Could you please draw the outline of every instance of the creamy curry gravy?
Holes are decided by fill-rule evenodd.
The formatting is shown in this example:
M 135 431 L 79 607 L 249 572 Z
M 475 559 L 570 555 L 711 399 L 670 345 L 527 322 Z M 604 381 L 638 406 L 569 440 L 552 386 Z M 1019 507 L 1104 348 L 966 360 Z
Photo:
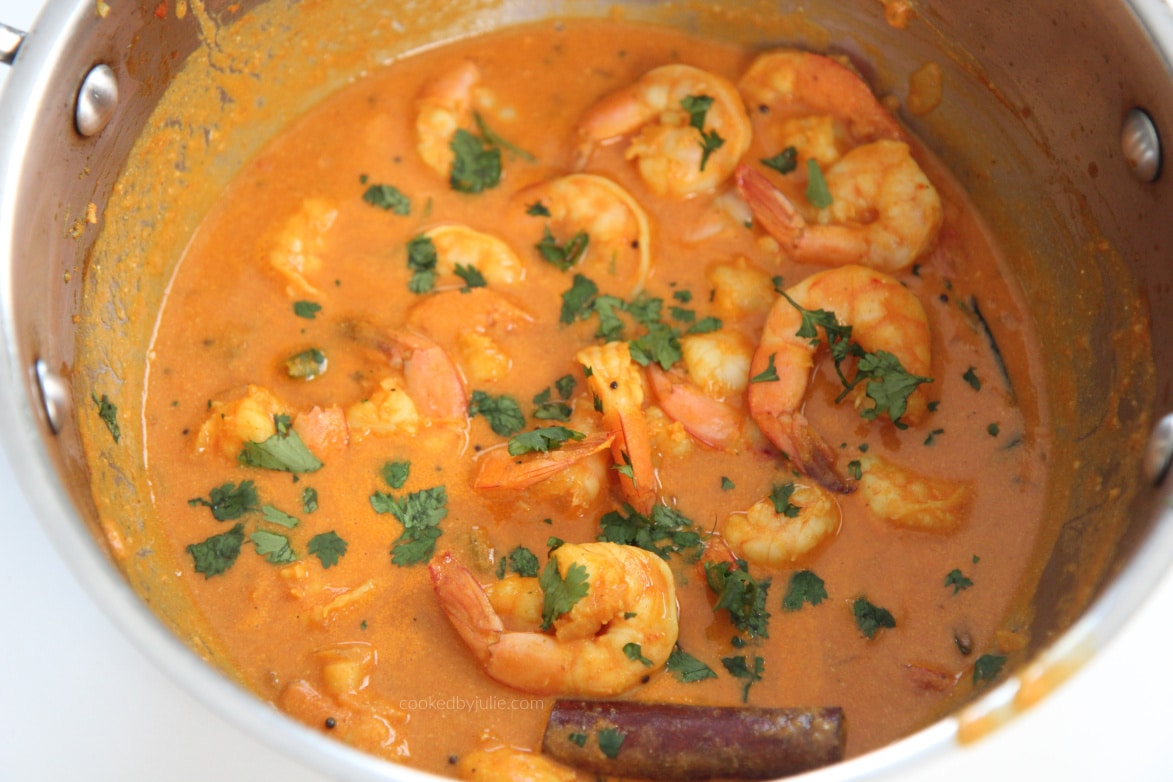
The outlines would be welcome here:
M 244 168 L 195 236 L 169 290 L 148 364 L 147 453 L 153 493 L 178 568 L 202 613 L 252 689 L 308 724 L 376 754 L 450 775 L 472 751 L 501 745 L 537 750 L 553 695 L 531 695 L 489 677 L 442 612 L 428 571 L 429 532 L 402 542 L 404 528 L 386 501 L 445 495 L 433 552 L 449 552 L 486 585 L 517 574 L 512 552 L 523 546 L 544 568 L 552 538 L 579 543 L 600 538 L 600 518 L 632 501 L 607 450 L 526 489 L 489 491 L 472 488 L 482 462 L 506 442 L 483 412 L 453 421 L 427 411 L 422 389 L 444 396 L 443 380 L 409 377 L 435 355 L 401 335 L 421 335 L 455 366 L 468 399 L 516 400 L 527 432 L 543 425 L 605 433 L 577 352 L 603 342 L 599 313 L 562 323 L 563 298 L 579 274 L 624 302 L 662 300 L 658 321 L 678 335 L 708 318 L 752 354 L 778 293 L 827 268 L 797 262 L 745 209 L 730 175 L 691 197 L 655 193 L 626 155 L 630 133 L 582 154 L 578 125 L 597 102 L 658 66 L 684 62 L 737 83 L 758 53 L 662 30 L 611 23 L 571 23 L 525 28 L 424 51 L 365 77 L 295 122 Z M 711 668 L 716 676 L 686 683 L 658 663 L 621 698 L 702 704 L 777 706 L 841 705 L 848 719 L 847 755 L 858 755 L 917 729 L 980 687 L 1025 640 L 1013 607 L 1037 531 L 1044 478 L 1045 413 L 1027 378 L 1038 373 L 1032 332 L 1006 265 L 951 178 L 914 143 L 914 155 L 942 197 L 944 222 L 927 252 L 893 276 L 924 307 L 931 330 L 931 382 L 921 386 L 929 411 L 907 429 L 860 415 L 872 403 L 856 394 L 836 403 L 842 385 L 823 346 L 801 408 L 853 488 L 861 459 L 879 456 L 918 476 L 963 492 L 946 530 L 904 527 L 870 511 L 862 490 L 827 495 L 841 517 L 812 551 L 773 565 L 747 560 L 748 575 L 767 587 L 768 637 L 736 627 L 706 582 L 703 563 L 726 561 L 725 525 L 782 486 L 810 484 L 750 422 L 743 366 L 739 390 L 714 392 L 746 425 L 731 442 L 712 448 L 667 418 L 639 363 L 654 476 L 654 501 L 685 516 L 703 543 L 668 556 L 679 603 L 679 648 Z M 647 215 L 649 270 L 640 295 L 630 277 L 634 257 L 619 245 L 563 271 L 536 249 L 548 227 L 562 250 L 574 232 L 532 207 L 550 196 L 525 189 L 581 169 L 624 187 Z M 422 95 L 470 61 L 480 70 L 473 103 L 501 157 L 500 183 L 475 194 L 459 192 L 420 158 L 416 125 Z M 517 275 L 471 290 L 442 260 L 430 291 L 409 264 L 409 243 L 440 224 L 465 226 L 503 241 L 521 262 Z M 248 466 L 238 458 L 246 443 L 274 436 L 274 415 L 303 435 L 322 467 L 299 473 Z M 777 124 L 785 109 L 747 105 L 754 136 L 742 160 L 754 168 L 788 144 Z M 801 571 L 818 576 L 827 597 L 784 610 L 790 579 Z M 572 411 L 568 421 L 534 418 L 534 397 L 546 391 Z M 799 202 L 809 173 L 802 153 L 794 173 L 767 175 Z M 760 681 L 737 677 L 722 660 L 761 658 Z M 861 598 L 893 620 L 869 627 L 854 614 Z M 624 341 L 639 339 L 649 327 L 620 307 Z M 388 483 L 392 463 L 411 465 L 405 484 Z M 403 423 L 403 395 L 419 418 Z

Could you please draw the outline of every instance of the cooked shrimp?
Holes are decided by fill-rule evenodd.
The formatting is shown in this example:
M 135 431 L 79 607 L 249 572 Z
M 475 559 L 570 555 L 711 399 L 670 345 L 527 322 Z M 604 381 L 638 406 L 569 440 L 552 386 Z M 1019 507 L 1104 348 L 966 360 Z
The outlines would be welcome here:
M 505 342 L 507 336 L 521 331 L 533 324 L 535 318 L 520 305 L 497 291 L 482 287 L 469 290 L 452 290 L 440 291 L 421 298 L 408 313 L 407 325 L 412 329 L 451 349 L 454 357 L 470 382 L 477 385 L 500 381 L 508 375 L 512 365 L 512 358 Z
M 436 272 L 441 283 L 464 285 L 457 275 L 458 269 L 474 268 L 479 271 L 489 285 L 511 285 L 525 279 L 525 266 L 507 243 L 495 236 L 458 224 L 446 224 L 429 229 L 422 235 L 431 240 L 436 252 Z
M 744 411 L 727 400 L 739 398 L 748 383 L 748 373 L 754 350 L 747 339 L 735 332 L 723 330 L 711 333 L 685 336 L 680 340 L 686 377 L 664 371 L 654 363 L 647 368 L 649 380 L 665 415 L 681 424 L 689 434 L 709 446 L 722 449 L 732 449 L 742 440 L 746 421 Z
M 321 292 L 309 280 L 321 271 L 323 263 L 320 254 L 325 248 L 327 234 L 337 217 L 339 211 L 322 198 L 309 198 L 302 202 L 297 212 L 290 216 L 272 239 L 268 257 L 269 266 L 283 277 L 287 284 L 286 291 L 291 297 L 300 295 L 319 296 Z
M 289 415 L 292 408 L 267 388 L 251 384 L 245 388 L 243 393 L 232 399 L 212 401 L 209 406 L 210 415 L 201 426 L 196 439 L 196 452 L 216 451 L 234 460 L 242 449 L 244 442 L 262 442 L 276 434 L 275 415 Z
M 750 369 L 751 377 L 768 376 L 772 366 L 778 379 L 749 383 L 749 412 L 768 439 L 788 456 L 797 469 L 833 491 L 849 492 L 854 484 L 836 472 L 836 453 L 814 430 L 800 411 L 806 391 L 817 345 L 810 338 L 797 335 L 802 326 L 802 313 L 796 308 L 829 310 L 840 323 L 852 326 L 851 339 L 867 352 L 892 354 L 909 374 L 927 378 L 931 364 L 931 342 L 927 317 L 917 297 L 891 276 L 864 267 L 846 266 L 814 274 L 792 287 L 772 306 Z M 918 385 L 906 399 L 905 413 L 899 418 L 915 424 L 928 409 L 924 389 Z
M 460 779 L 476 782 L 574 782 L 578 777 L 574 771 L 534 752 L 510 747 L 497 747 L 489 749 L 481 749 L 461 756 L 456 766 Z
M 672 573 L 662 558 L 637 547 L 601 542 L 563 545 L 551 554 L 551 560 L 564 581 L 573 568 L 585 578 L 586 593 L 552 622 L 553 635 L 537 630 L 508 630 L 473 574 L 446 551 L 434 558 L 428 566 L 439 603 L 459 635 L 493 680 L 530 693 L 605 697 L 628 692 L 665 664 L 678 637 L 678 610 Z
M 706 280 L 712 289 L 712 301 L 715 313 L 725 321 L 760 316 L 767 312 L 778 298 L 771 275 L 740 256 L 735 261 L 716 264 L 706 271 Z
M 469 127 L 472 123 L 475 94 L 481 78 L 480 69 L 472 61 L 464 61 L 426 85 L 416 100 L 417 116 L 416 122 L 417 150 L 424 162 L 441 176 L 449 177 L 454 157 L 450 144 L 457 130 Z
M 869 454 L 860 459 L 862 474 L 860 481 L 861 496 L 873 513 L 897 526 L 935 532 L 949 532 L 959 527 L 964 520 L 973 499 L 973 482 L 928 477 L 897 465 L 877 455 Z
M 633 362 L 627 342 L 612 342 L 583 348 L 575 356 L 584 369 L 588 385 L 598 401 L 604 428 L 615 436 L 612 451 L 622 490 L 633 507 L 645 514 L 649 513 L 655 500 L 657 488 L 647 423 L 642 409 L 645 396 L 640 368 Z
M 622 297 L 633 297 L 641 291 L 650 269 L 650 231 L 647 217 L 643 209 L 627 190 L 604 176 L 579 173 L 561 177 L 526 188 L 515 196 L 515 203 L 525 208 L 528 222 L 541 220 L 542 230 L 536 234 L 534 245 L 540 256 L 563 267 L 573 266 L 598 284 L 602 292 Z
M 344 410 L 336 404 L 325 408 L 315 406 L 309 410 L 298 413 L 293 419 L 293 429 L 311 451 L 318 456 L 344 451 L 349 443 L 349 431 Z
M 809 220 L 789 198 L 771 184 L 762 173 L 743 165 L 736 172 L 737 185 L 753 211 L 758 223 L 780 243 L 796 261 L 824 265 L 856 263 L 892 273 L 909 267 L 932 247 L 944 217 L 939 194 L 902 142 L 882 140 L 854 148 L 827 171 L 825 181 L 832 200 L 824 215 L 812 213 Z
M 679 198 L 713 190 L 728 177 L 751 143 L 752 131 L 745 109 L 735 87 L 724 78 L 692 66 L 676 64 L 654 68 L 631 85 L 607 96 L 593 106 L 579 122 L 580 156 L 585 163 L 595 146 L 635 133 L 626 151 L 627 160 L 635 159 L 642 179 L 655 193 Z
M 842 123 L 852 144 L 865 143 L 880 139 L 902 140 L 905 136 L 898 122 L 876 98 L 871 89 L 853 69 L 830 57 L 796 50 L 775 50 L 758 56 L 739 81 L 738 87 L 747 106 L 764 114 L 784 120 L 794 117 L 829 115 Z M 781 147 L 791 143 L 782 138 L 778 143 Z
M 479 470 L 473 481 L 473 488 L 486 493 L 513 492 L 529 488 L 610 447 L 616 435 L 602 432 L 587 435 L 583 440 L 568 442 L 559 449 L 513 456 L 503 447 L 488 451 L 479 457 Z
M 782 567 L 797 560 L 833 535 L 840 527 L 840 509 L 833 495 L 816 483 L 796 482 L 775 487 L 773 495 L 755 503 L 747 512 L 730 514 L 726 519 L 722 532 L 724 539 L 740 557 L 754 564 L 773 567 Z

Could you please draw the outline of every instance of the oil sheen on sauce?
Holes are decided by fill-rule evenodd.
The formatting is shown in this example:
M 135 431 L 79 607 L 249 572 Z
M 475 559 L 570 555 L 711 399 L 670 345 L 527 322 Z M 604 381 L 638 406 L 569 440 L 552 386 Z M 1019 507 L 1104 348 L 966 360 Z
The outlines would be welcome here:
M 458 366 L 467 393 L 517 401 L 526 426 L 600 427 L 576 351 L 604 341 L 599 314 L 562 323 L 563 298 L 579 274 L 623 302 L 660 300 L 658 322 L 678 335 L 710 317 L 753 348 L 778 292 L 825 268 L 795 263 L 751 218 L 729 180 L 687 199 L 655 193 L 624 154 L 627 140 L 601 146 L 584 162 L 575 128 L 589 107 L 657 66 L 685 62 L 737 82 L 757 53 L 664 30 L 613 23 L 575 23 L 522 28 L 428 50 L 370 74 L 296 121 L 240 172 L 183 257 L 161 314 L 148 371 L 147 448 L 152 487 L 174 559 L 199 609 L 251 688 L 305 722 L 371 752 L 443 774 L 471 749 L 500 745 L 537 748 L 552 698 L 521 693 L 486 676 L 438 607 L 425 559 L 395 565 L 391 551 L 405 529 L 374 500 L 444 487 L 446 503 L 434 551 L 451 551 L 487 585 L 512 568 L 507 555 L 523 546 L 543 565 L 553 541 L 595 541 L 603 514 L 625 507 L 609 455 L 527 489 L 490 496 L 471 487 L 480 459 L 505 441 L 484 413 L 456 423 L 421 419 L 413 431 L 382 432 L 374 409 L 407 387 L 390 335 L 422 332 Z M 767 590 L 768 637 L 749 638 L 715 605 L 695 549 L 669 556 L 680 606 L 680 648 L 711 667 L 716 677 L 685 683 L 663 669 L 623 697 L 651 701 L 763 706 L 838 705 L 848 715 L 848 755 L 857 755 L 909 734 L 988 682 L 982 677 L 1022 641 L 1010 610 L 1027 566 L 1041 511 L 1046 415 L 1029 379 L 1037 375 L 1037 346 L 1004 262 L 948 173 L 918 148 L 913 149 L 944 201 L 944 223 L 930 251 L 896 277 L 924 306 L 931 328 L 930 411 L 921 423 L 898 429 L 888 418 L 864 419 L 858 394 L 836 402 L 843 387 L 823 349 L 802 409 L 849 474 L 861 458 L 882 456 L 917 474 L 971 488 L 957 528 L 935 532 L 899 527 L 872 514 L 858 491 L 833 498 L 842 518 L 829 538 L 792 563 L 747 566 Z M 786 483 L 807 481 L 751 426 L 736 447 L 709 448 L 664 418 L 649 388 L 644 399 L 658 483 L 655 501 L 681 512 L 703 539 Z M 623 186 L 647 214 L 650 268 L 641 298 L 628 277 L 632 256 L 617 250 L 591 268 L 559 268 L 537 251 L 547 224 L 522 191 L 583 167 Z M 460 193 L 421 159 L 416 140 L 417 97 L 469 61 L 480 70 L 475 107 L 501 156 L 501 183 L 478 193 Z M 320 470 L 298 473 L 241 465 L 241 431 L 268 434 L 274 407 L 242 412 L 239 401 L 268 391 L 288 417 L 335 408 L 350 416 L 344 439 L 320 439 Z M 468 278 L 441 271 L 431 291 L 414 292 L 408 244 L 436 226 L 465 226 L 506 242 L 523 268 L 474 290 Z M 221 573 L 196 572 L 199 543 L 238 529 L 240 552 Z M 821 578 L 827 597 L 788 611 L 782 604 L 793 575 L 805 571 Z M 749 106 L 755 134 L 744 160 L 751 165 L 780 151 L 765 132 L 770 112 Z M 860 599 L 889 612 L 895 623 L 866 636 L 852 611 Z M 547 400 L 572 408 L 570 422 L 534 419 L 535 397 L 548 390 Z M 762 658 L 761 679 L 750 683 L 728 672 L 723 658 Z M 246 483 L 256 492 L 252 508 L 209 507 Z M 627 340 L 649 329 L 628 308 L 617 308 Z M 410 465 L 405 484 L 392 485 L 391 464 Z M 744 416 L 744 391 L 729 403 Z

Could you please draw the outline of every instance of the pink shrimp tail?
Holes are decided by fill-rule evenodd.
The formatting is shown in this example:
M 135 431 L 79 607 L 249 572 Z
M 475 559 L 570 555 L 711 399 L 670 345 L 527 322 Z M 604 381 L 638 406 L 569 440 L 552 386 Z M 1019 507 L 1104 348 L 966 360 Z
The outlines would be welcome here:
M 807 227 L 805 220 L 786 196 L 772 184 L 766 176 L 759 171 L 745 164 L 740 164 L 735 171 L 735 182 L 739 192 L 750 208 L 757 223 L 792 253 L 799 249 Z
M 435 592 L 441 606 L 457 633 L 482 664 L 488 662 L 491 647 L 499 641 L 504 631 L 504 626 L 492 607 L 484 591 L 471 572 L 455 558 L 451 552 L 446 551 L 434 556 L 428 566 Z
M 841 494 L 849 494 L 855 490 L 856 482 L 841 475 L 838 469 L 836 453 L 810 425 L 801 413 L 787 413 L 777 415 L 765 420 L 759 418 L 758 423 L 766 437 L 777 447 L 784 452 L 799 471 L 813 479 L 829 491 Z

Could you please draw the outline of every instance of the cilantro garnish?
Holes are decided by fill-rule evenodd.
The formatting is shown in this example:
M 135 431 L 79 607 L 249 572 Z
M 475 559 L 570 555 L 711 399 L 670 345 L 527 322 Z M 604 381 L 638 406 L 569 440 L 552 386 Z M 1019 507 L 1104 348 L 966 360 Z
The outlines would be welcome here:
M 870 603 L 866 598 L 860 597 L 853 602 L 852 608 L 857 627 L 868 640 L 873 639 L 877 631 L 882 628 L 894 628 L 896 624 L 894 617 L 888 610 Z
M 436 269 L 438 258 L 434 242 L 428 236 L 421 234 L 411 239 L 407 244 L 407 265 L 412 274 L 407 287 L 412 293 L 421 294 L 431 291 L 435 285 Z
M 518 402 L 510 396 L 502 395 L 494 397 L 483 391 L 475 390 L 471 395 L 468 407 L 468 416 L 473 417 L 479 414 L 484 416 L 495 433 L 503 437 L 510 437 L 523 429 L 525 425 L 525 417 Z
M 554 382 L 553 388 L 548 387 L 534 396 L 532 401 L 534 406 L 533 417 L 542 420 L 553 420 L 568 421 L 572 411 L 568 401 L 573 394 L 576 384 L 575 378 L 571 375 L 564 375 Z M 560 401 L 553 400 L 553 393 L 556 389 Z
M 661 321 L 661 313 L 663 302 L 660 298 L 650 296 L 642 292 L 635 300 L 624 305 L 624 309 L 638 322 L 649 327 Z
M 567 735 L 568 740 L 580 747 L 584 747 L 589 735 L 582 733 L 571 733 Z
M 784 175 L 792 172 L 797 166 L 797 149 L 793 146 L 788 146 L 776 155 L 769 158 L 761 159 L 761 163 L 770 168 Z
M 711 154 L 723 146 L 725 141 L 715 129 L 705 132 L 704 127 L 707 113 L 714 101 L 712 97 L 704 95 L 689 95 L 681 100 L 681 105 L 690 117 L 690 125 L 701 134 L 702 157 L 699 168 L 703 172 Z
M 257 510 L 258 506 L 258 496 L 253 481 L 245 480 L 238 485 L 231 483 L 226 483 L 211 490 L 208 499 L 200 498 L 195 498 L 188 500 L 189 506 L 194 507 L 202 505 L 210 509 L 214 518 L 219 521 L 235 520 L 246 513 Z
M 271 564 L 287 564 L 297 561 L 298 558 L 291 546 L 288 538 L 284 535 L 263 530 L 255 530 L 250 537 L 257 553 L 262 556 Z
M 314 472 L 323 466 L 322 462 L 312 453 L 294 430 L 288 426 L 287 416 L 274 416 L 278 431 L 263 442 L 245 441 L 237 459 L 240 464 L 257 468 L 295 473 L 303 473 Z
M 576 273 L 573 278 L 572 287 L 562 294 L 562 301 L 560 317 L 560 323 L 567 325 L 573 324 L 577 320 L 585 320 L 592 312 L 593 304 L 598 293 L 598 286 L 587 277 Z
M 736 678 L 745 680 L 742 692 L 743 703 L 747 703 L 749 690 L 752 685 L 761 680 L 765 667 L 763 658 L 755 655 L 751 668 L 745 655 L 721 658 L 722 663 L 728 672 Z
M 598 745 L 603 754 L 607 757 L 613 759 L 617 757 L 626 738 L 626 734 L 617 728 L 606 727 L 599 730 L 597 736 Z
M 450 172 L 449 183 L 452 189 L 458 192 L 476 194 L 499 185 L 502 170 L 500 150 L 489 142 L 464 129 L 457 129 L 449 145 L 454 155 Z
M 304 513 L 309 514 L 314 512 L 319 508 L 317 491 L 312 487 L 306 487 L 302 493 L 302 508 Z
M 973 586 L 973 581 L 964 575 L 960 569 L 953 569 L 945 576 L 944 585 L 953 588 L 953 594 L 956 595 L 961 591 Z
M 499 576 L 504 577 L 507 568 L 518 575 L 524 577 L 538 577 L 540 569 L 538 558 L 527 548 L 519 545 L 500 561 Z
M 348 545 L 346 541 L 339 536 L 333 531 L 328 531 L 314 536 L 309 541 L 307 547 L 308 553 L 318 558 L 323 568 L 328 569 L 336 564 L 346 553 Z
M 685 333 L 690 335 L 710 333 L 719 330 L 723 327 L 723 321 L 719 318 L 712 316 L 708 316 L 695 322 L 687 329 Z
M 625 325 L 617 313 L 626 309 L 627 305 L 619 298 L 605 294 L 597 297 L 592 304 L 593 310 L 599 319 L 599 326 L 595 333 L 596 337 L 605 341 L 616 341 L 623 338 Z
M 752 376 L 749 380 L 750 383 L 771 382 L 780 380 L 775 363 L 775 354 L 771 353 L 768 358 L 768 362 L 766 368 L 756 375 Z
M 666 371 L 671 369 L 672 365 L 681 360 L 683 356 L 677 331 L 668 326 L 659 322 L 649 324 L 647 333 L 629 343 L 630 353 L 633 360 L 642 366 L 647 366 L 653 362 L 657 363 Z
M 826 209 L 832 205 L 833 199 L 818 163 L 814 158 L 807 159 L 808 182 L 805 194 L 808 202 L 817 209 Z
M 367 204 L 387 211 L 391 211 L 400 216 L 409 216 L 411 211 L 411 202 L 409 198 L 394 186 L 383 184 L 375 184 L 367 188 L 362 197 Z
M 649 667 L 653 665 L 652 661 L 642 655 L 642 648 L 640 644 L 634 642 L 630 642 L 624 645 L 623 650 L 626 657 L 633 661 L 637 661 Z
M 117 420 L 117 408 L 109 399 L 107 395 L 103 394 L 99 400 L 96 394 L 92 394 L 92 399 L 98 407 L 98 412 L 99 418 L 103 421 L 114 440 L 116 444 L 120 441 L 121 434 L 120 430 L 120 426 Z
M 977 376 L 975 368 L 971 366 L 967 370 L 963 375 L 963 379 L 976 391 L 980 390 L 982 386 L 982 382 Z
M 230 531 L 212 536 L 200 543 L 188 545 L 185 549 L 192 555 L 195 571 L 203 574 L 207 578 L 224 573 L 233 565 L 238 557 L 244 541 L 243 525 L 238 523 Z
M 813 606 L 817 605 L 828 597 L 823 580 L 810 570 L 804 570 L 795 573 L 791 576 L 786 593 L 782 602 L 782 606 L 785 611 L 791 612 L 800 610 L 806 602 Z
M 381 474 L 385 482 L 394 489 L 399 489 L 404 486 L 410 474 L 411 465 L 410 461 L 385 462 L 381 469 Z
M 992 437 L 997 437 L 1000 433 L 1000 428 L 998 423 L 994 422 L 987 426 L 987 433 Z
M 306 319 L 315 319 L 318 312 L 322 309 L 321 305 L 311 301 L 302 300 L 294 302 L 293 307 L 293 311 L 296 316 Z
M 677 644 L 670 654 L 666 664 L 666 669 L 674 675 L 677 680 L 683 683 L 691 683 L 717 677 L 716 673 L 706 664 L 697 658 L 687 653 Z
M 513 436 L 509 441 L 507 448 L 510 455 L 515 456 L 533 452 L 546 452 L 560 448 L 564 443 L 570 440 L 579 441 L 586 437 L 583 433 L 561 426 L 551 426 L 536 429 Z
M 539 200 L 526 206 L 526 215 L 537 217 L 545 217 L 547 218 L 551 216 L 549 209 Z
M 491 129 L 479 113 L 474 112 L 474 119 L 483 139 L 492 146 L 503 149 L 528 162 L 532 163 L 537 161 L 536 156 L 522 148 L 510 142 Z
M 304 380 L 312 380 L 323 374 L 327 367 L 327 359 L 324 353 L 316 348 L 310 348 L 296 354 L 285 360 L 284 364 L 287 374 L 290 378 Z
M 291 529 L 295 527 L 300 523 L 298 519 L 290 514 L 279 509 L 272 505 L 264 505 L 261 509 L 262 518 L 267 522 Z
M 862 462 L 858 459 L 853 459 L 848 462 L 847 467 L 847 471 L 850 477 L 856 480 L 862 479 Z
M 769 613 L 766 608 L 767 593 L 772 581 L 768 578 L 758 581 L 749 575 L 747 564 L 740 559 L 735 565 L 728 562 L 713 563 L 707 561 L 704 566 L 705 577 L 709 587 L 718 597 L 713 610 L 727 609 L 735 628 L 754 637 L 768 638 L 768 627 Z
M 435 542 L 443 534 L 438 524 L 448 515 L 446 488 L 442 485 L 407 494 L 401 499 L 378 491 L 370 497 L 371 505 L 377 513 L 389 513 L 397 518 L 403 526 L 402 534 L 391 546 L 392 563 L 399 566 L 413 565 L 429 560 L 434 552 Z
M 539 577 L 539 584 L 543 592 L 542 624 L 540 629 L 547 630 L 554 620 L 571 610 L 575 604 L 589 593 L 588 572 L 581 563 L 575 562 L 568 567 L 565 579 L 560 575 L 556 558 L 551 557 Z
M 454 273 L 466 283 L 460 290 L 466 293 L 470 291 L 474 288 L 485 287 L 489 284 L 481 272 L 474 266 L 457 263 L 454 269 Z
M 666 560 L 673 553 L 683 554 L 690 562 L 700 555 L 701 537 L 693 528 L 693 522 L 677 510 L 663 504 L 655 504 L 649 516 L 643 515 L 627 504 L 623 509 L 609 512 L 600 519 L 601 533 L 598 540 L 608 542 L 636 546 L 656 554 Z
M 975 661 L 973 675 L 973 684 L 984 681 L 991 681 L 996 678 L 1001 671 L 1007 659 L 1004 655 L 984 654 Z
M 566 271 L 580 261 L 587 250 L 589 245 L 589 235 L 584 231 L 580 230 L 571 237 L 563 244 L 559 244 L 547 225 L 544 229 L 542 238 L 535 246 L 542 258 L 562 271 Z
M 735 488 L 735 483 L 731 479 L 726 476 L 722 476 L 720 482 L 720 488 L 725 491 L 731 490 Z
M 793 504 L 790 499 L 797 487 L 794 483 L 789 483 L 785 484 L 776 484 L 772 487 L 769 497 L 777 514 L 783 515 L 789 518 L 796 518 L 801 511 L 801 507 Z

